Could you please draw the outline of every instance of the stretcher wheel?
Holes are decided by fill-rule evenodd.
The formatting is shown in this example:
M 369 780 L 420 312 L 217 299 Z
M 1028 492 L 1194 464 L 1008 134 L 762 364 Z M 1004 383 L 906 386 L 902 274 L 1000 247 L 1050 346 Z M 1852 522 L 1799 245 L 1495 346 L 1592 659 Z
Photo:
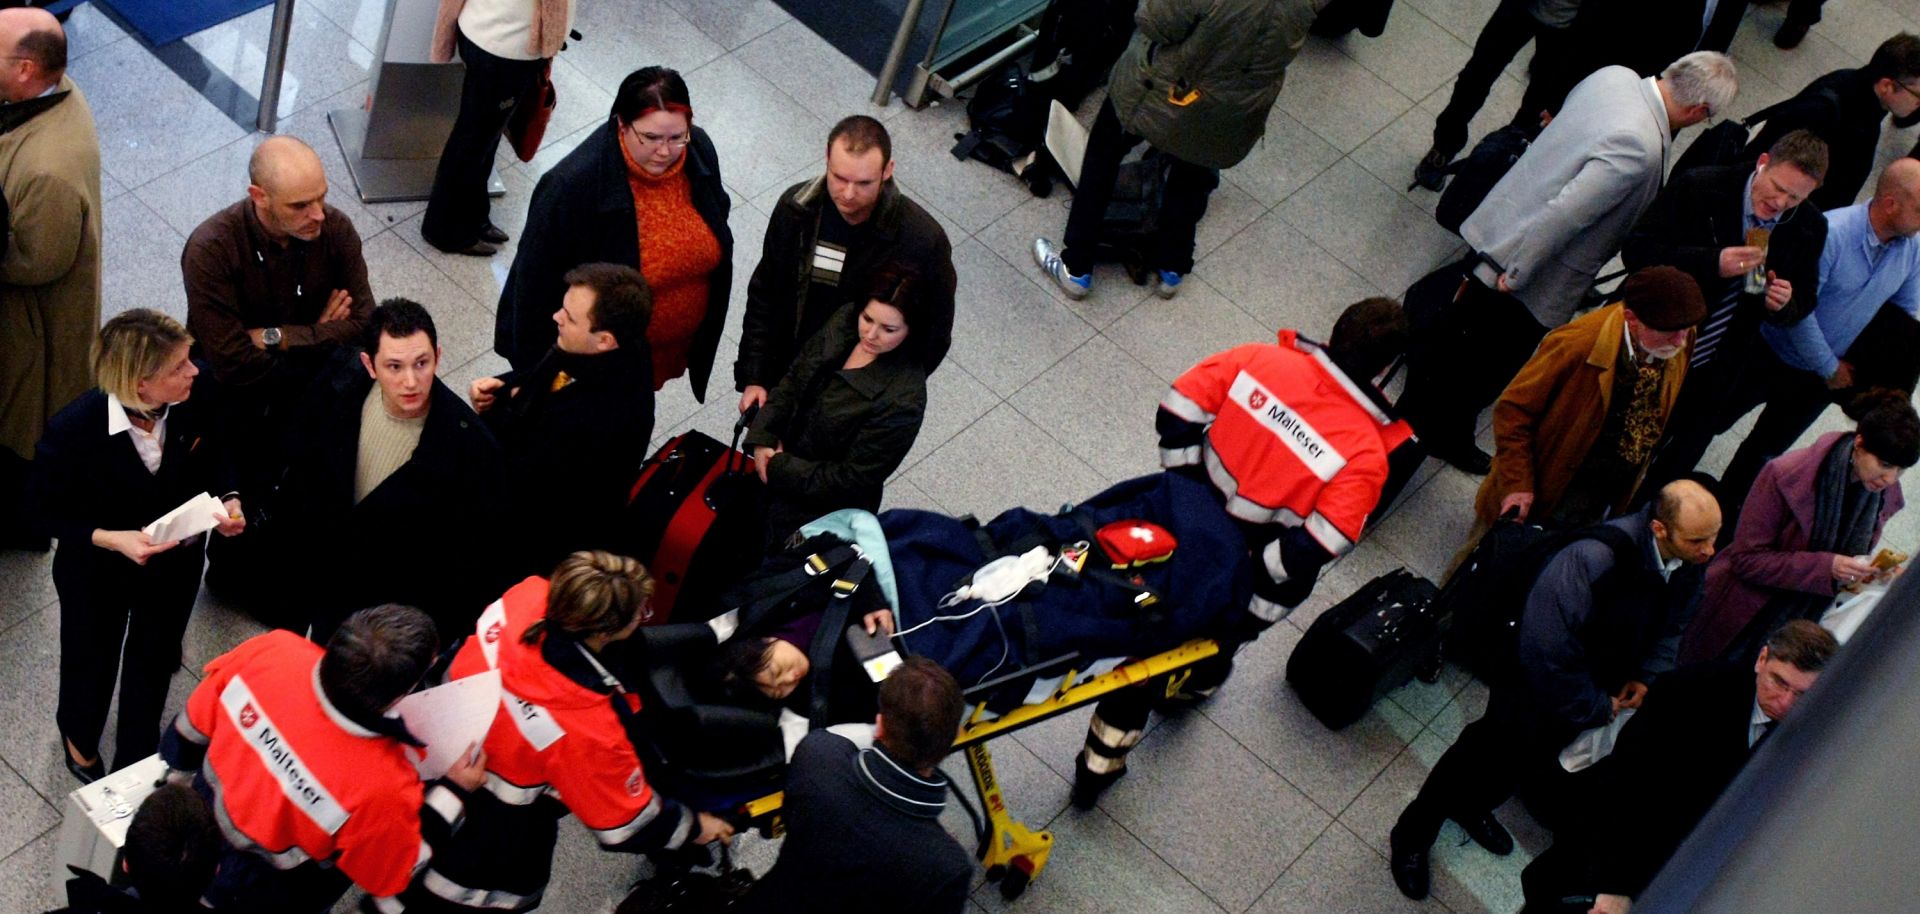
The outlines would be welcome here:
M 998 882 L 1006 873 L 1008 868 L 1004 865 L 1000 864 L 996 864 L 987 867 L 984 872 L 984 879 L 988 882 Z
M 1021 868 L 1008 868 L 999 884 L 999 891 L 1003 899 L 1010 901 L 1014 900 L 1024 893 L 1031 880 L 1031 876 Z

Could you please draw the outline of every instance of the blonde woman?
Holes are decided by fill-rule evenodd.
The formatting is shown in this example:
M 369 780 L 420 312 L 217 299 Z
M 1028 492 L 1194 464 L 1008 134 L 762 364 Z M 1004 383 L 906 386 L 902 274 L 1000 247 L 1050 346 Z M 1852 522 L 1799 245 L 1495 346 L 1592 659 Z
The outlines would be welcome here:
M 59 697 L 56 715 L 68 769 L 84 783 L 102 777 L 107 769 L 98 747 L 117 675 L 122 683 L 113 763 L 121 768 L 155 753 L 171 673 L 180 665 L 180 642 L 199 587 L 204 536 L 157 542 L 140 530 L 201 492 L 226 493 L 223 510 L 214 513 L 219 534 L 233 536 L 245 528 L 240 502 L 231 491 L 231 467 L 216 459 L 216 447 L 206 439 L 209 418 L 188 404 L 198 370 L 188 357 L 191 338 L 177 320 L 151 309 L 137 309 L 115 316 L 102 327 L 93 349 L 95 387 L 53 416 L 37 448 L 29 502 L 33 515 L 60 544 L 52 569 L 61 612 Z

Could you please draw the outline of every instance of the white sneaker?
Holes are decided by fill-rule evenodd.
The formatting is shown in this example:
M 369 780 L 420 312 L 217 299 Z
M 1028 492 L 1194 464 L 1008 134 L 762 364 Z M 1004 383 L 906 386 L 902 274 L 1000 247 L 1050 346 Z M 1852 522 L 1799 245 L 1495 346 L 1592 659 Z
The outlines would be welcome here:
M 1060 257 L 1059 249 L 1047 238 L 1036 238 L 1032 247 L 1033 257 L 1037 265 L 1072 299 L 1082 299 L 1089 293 L 1091 285 L 1091 274 L 1076 276 L 1071 274 Z
M 1162 299 L 1171 299 L 1175 297 L 1184 278 L 1182 274 L 1163 270 L 1156 270 L 1155 282 L 1153 290 L 1155 295 Z

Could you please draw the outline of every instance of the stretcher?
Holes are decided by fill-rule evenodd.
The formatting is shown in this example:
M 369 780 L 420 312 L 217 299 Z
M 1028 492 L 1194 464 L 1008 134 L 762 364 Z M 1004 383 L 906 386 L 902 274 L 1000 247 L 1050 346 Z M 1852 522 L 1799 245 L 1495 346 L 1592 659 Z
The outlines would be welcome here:
M 974 824 L 978 841 L 976 853 L 989 882 L 997 882 L 1003 898 L 1015 900 L 1046 867 L 1052 847 L 1052 833 L 1034 829 L 1014 817 L 1004 797 L 988 745 L 991 740 L 1095 702 L 1118 690 L 1162 680 L 1169 696 L 1179 691 L 1195 664 L 1219 653 L 1220 645 L 1212 639 L 1195 639 L 1163 652 L 1125 663 L 1097 675 L 1087 675 L 1075 667 L 1079 655 L 1071 654 L 979 684 L 965 692 L 970 708 L 953 750 L 963 753 L 984 817 L 955 789 Z M 989 713 L 985 698 L 1013 681 L 1054 675 L 1063 670 L 1059 684 L 1041 701 L 1024 704 L 1000 714 Z M 782 792 L 774 792 L 744 803 L 739 816 L 765 837 L 783 834 Z

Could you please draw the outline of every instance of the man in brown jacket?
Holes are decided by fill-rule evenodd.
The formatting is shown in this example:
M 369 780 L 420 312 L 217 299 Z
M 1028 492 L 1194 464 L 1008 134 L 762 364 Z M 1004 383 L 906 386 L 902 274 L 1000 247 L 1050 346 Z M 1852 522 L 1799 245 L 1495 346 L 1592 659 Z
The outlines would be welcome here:
M 88 350 L 100 323 L 101 272 L 100 154 L 91 111 L 83 94 L 66 75 L 67 37 L 53 15 L 35 8 L 0 9 L 0 175 L 4 175 L 4 198 L 11 210 L 11 225 L 0 266 L 0 546 L 15 542 L 13 516 L 26 475 L 25 465 L 48 417 L 93 386 Z
M 1674 267 L 1658 266 L 1635 272 L 1620 288 L 1620 300 L 1591 312 L 1549 333 L 1494 405 L 1495 458 L 1476 498 L 1476 529 L 1471 544 L 1504 512 L 1517 509 L 1519 517 L 1566 527 L 1585 526 L 1623 510 L 1648 465 L 1687 372 L 1684 353 L 1707 310 L 1695 279 Z

